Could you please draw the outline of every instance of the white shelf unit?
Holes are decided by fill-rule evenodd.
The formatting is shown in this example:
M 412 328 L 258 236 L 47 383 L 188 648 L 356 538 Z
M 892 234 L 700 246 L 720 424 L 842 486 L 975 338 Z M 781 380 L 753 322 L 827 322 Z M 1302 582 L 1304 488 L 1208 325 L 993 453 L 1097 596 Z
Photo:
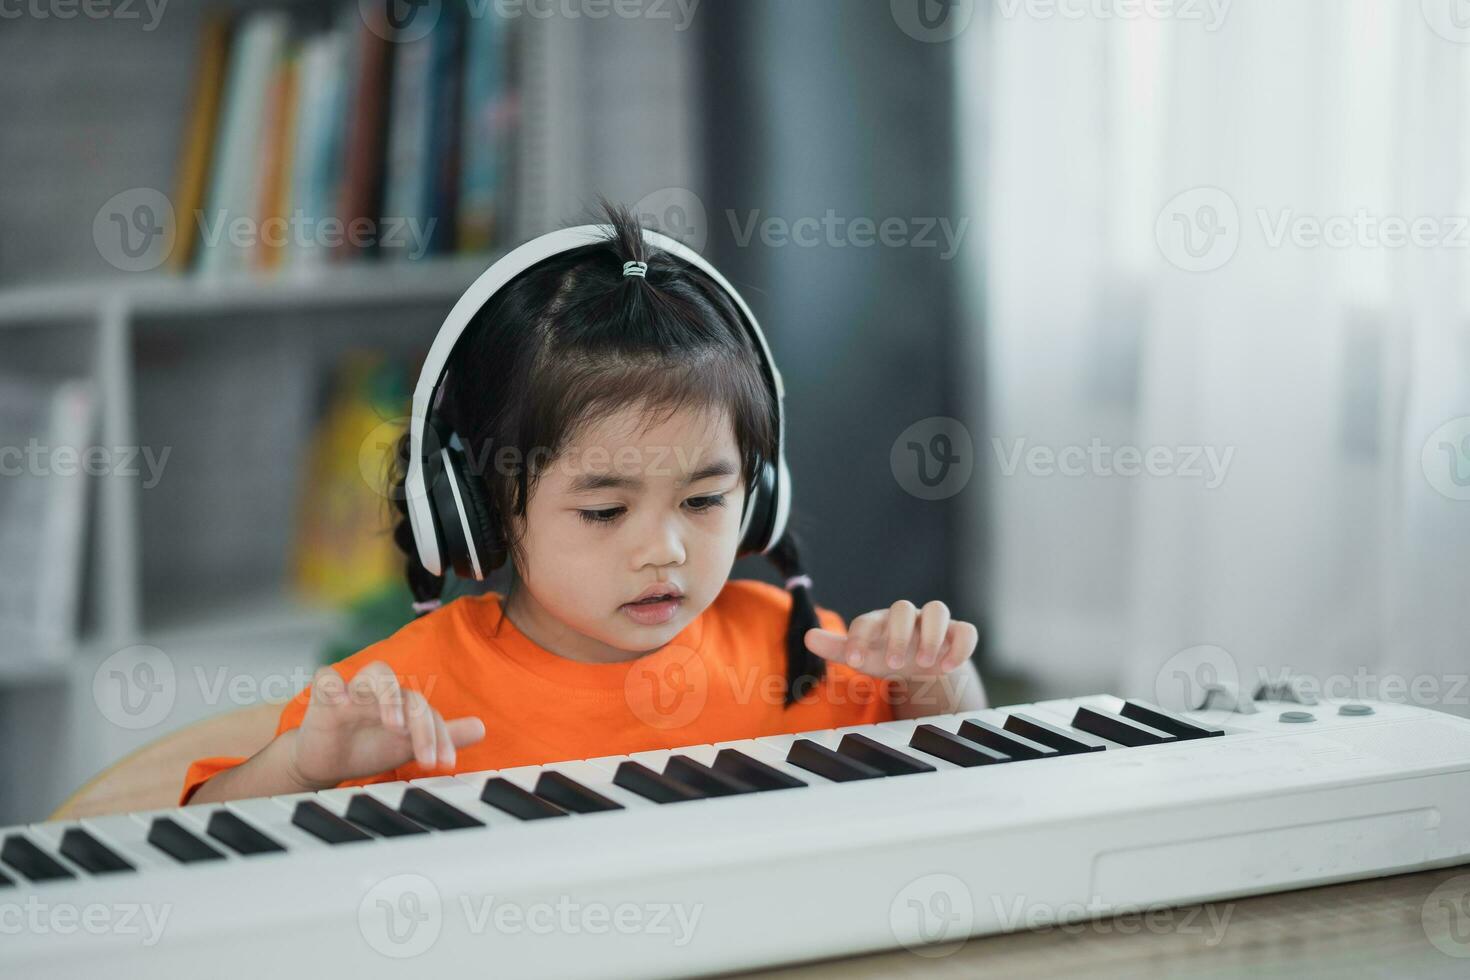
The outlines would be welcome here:
M 160 417 L 140 417 L 138 385 L 147 383 L 146 349 L 152 337 L 189 349 L 222 348 L 228 356 L 231 321 L 246 319 L 250 333 L 233 333 L 233 343 L 251 345 L 255 334 L 279 341 L 282 329 L 303 333 L 298 348 L 308 358 L 320 347 L 334 348 L 331 326 L 351 317 L 353 334 L 372 346 L 387 340 L 407 353 L 424 346 L 455 299 L 497 256 L 474 255 L 412 263 L 364 262 L 325 267 L 310 274 L 248 275 L 214 278 L 149 275 L 79 284 L 56 284 L 0 291 L 0 327 L 16 367 L 55 371 L 87 365 L 100 405 L 98 444 L 110 447 L 149 447 L 155 456 L 177 447 L 150 443 Z M 149 602 L 142 589 L 152 577 L 144 564 L 149 541 L 143 531 L 142 474 L 130 477 L 110 475 L 94 478 L 94 521 L 84 630 L 76 650 L 51 651 L 44 661 L 4 659 L 0 678 L 23 682 L 64 676 L 59 664 L 78 653 L 148 642 L 157 634 L 205 636 L 286 629 L 319 635 L 336 618 L 290 599 L 263 580 L 247 588 L 242 596 L 212 594 L 208 588 L 178 604 Z M 269 465 L 269 461 L 245 459 L 241 466 Z M 168 411 L 189 411 L 189 405 L 174 405 Z M 145 616 L 153 606 L 165 611 Z

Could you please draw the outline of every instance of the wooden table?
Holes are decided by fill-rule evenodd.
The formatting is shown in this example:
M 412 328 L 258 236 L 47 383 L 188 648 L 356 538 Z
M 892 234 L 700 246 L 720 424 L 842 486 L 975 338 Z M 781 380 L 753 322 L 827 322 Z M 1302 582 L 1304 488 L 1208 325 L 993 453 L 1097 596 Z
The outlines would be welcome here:
M 1126 935 L 1115 927 L 1136 928 L 1142 917 L 1120 920 L 1105 919 L 1040 930 L 970 939 L 940 958 L 903 950 L 778 969 L 747 976 L 812 980 L 863 978 L 1041 978 L 1085 976 L 1091 980 L 1106 978 L 1167 977 L 1334 978 L 1470 978 L 1470 866 L 1450 868 L 1177 909 L 1159 920 L 1175 923 L 1175 928 L 1139 928 Z M 1186 921 L 1190 908 L 1199 911 Z

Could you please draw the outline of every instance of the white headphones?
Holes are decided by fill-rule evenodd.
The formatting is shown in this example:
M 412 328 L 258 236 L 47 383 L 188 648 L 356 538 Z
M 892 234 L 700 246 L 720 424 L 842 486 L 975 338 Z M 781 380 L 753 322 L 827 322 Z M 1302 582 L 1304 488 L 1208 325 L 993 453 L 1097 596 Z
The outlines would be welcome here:
M 612 244 L 612 225 L 582 225 L 554 231 L 522 244 L 491 265 L 459 298 L 441 326 L 424 361 L 412 401 L 409 466 L 405 484 L 408 513 L 420 561 L 429 572 L 442 576 L 447 562 L 462 577 L 482 581 L 492 569 L 487 567 L 495 538 L 490 500 L 479 475 L 468 466 L 457 434 L 448 431 L 432 413 L 455 346 L 475 315 L 504 287 L 524 271 L 553 256 L 589 245 Z M 766 553 L 782 539 L 790 510 L 791 480 L 785 456 L 784 385 L 753 313 L 732 285 L 698 253 L 664 234 L 643 230 L 644 242 L 700 270 L 722 289 L 738 311 L 759 356 L 777 408 L 777 461 L 764 461 L 745 498 L 742 514 L 740 554 Z M 438 447 L 426 454 L 426 428 L 439 435 Z

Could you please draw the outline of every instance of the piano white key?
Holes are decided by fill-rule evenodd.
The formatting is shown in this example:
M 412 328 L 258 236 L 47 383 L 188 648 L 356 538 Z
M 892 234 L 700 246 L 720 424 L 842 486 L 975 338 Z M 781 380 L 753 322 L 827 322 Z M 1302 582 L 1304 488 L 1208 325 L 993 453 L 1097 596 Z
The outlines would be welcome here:
M 225 805 L 250 824 L 281 843 L 290 851 L 310 850 L 332 846 L 324 841 L 294 825 L 291 821 L 295 806 L 285 807 L 275 798 L 266 797 L 229 801 Z
M 909 741 L 912 736 L 912 732 L 919 724 L 930 723 L 922 719 L 914 722 L 908 730 L 898 729 L 884 729 L 874 725 L 865 725 L 851 726 L 834 730 L 837 738 L 831 747 L 836 748 L 842 736 L 850 732 L 863 735 L 897 750 L 914 759 L 933 766 L 938 771 L 965 768 L 930 755 L 910 746 Z
M 527 766 L 503 771 L 502 775 L 531 792 L 543 771 L 557 771 L 590 790 L 598 793 L 632 811 L 650 807 L 658 807 L 656 803 L 612 783 L 612 773 L 601 767 L 580 760 L 548 764 L 543 766 Z
M 6 841 L 12 838 L 20 838 L 28 841 L 43 853 L 52 859 L 76 879 L 86 878 L 90 875 L 61 854 L 59 848 L 59 843 L 53 844 L 44 836 L 38 834 L 28 827 L 14 827 L 0 834 L 0 842 Z M 0 862 L 0 867 L 12 880 L 23 881 L 28 880 L 27 876 L 7 862 Z
M 80 820 L 81 826 L 141 870 L 176 867 L 178 862 L 146 842 L 147 829 L 127 813 L 85 817 Z
M 786 762 L 787 752 L 775 749 L 757 740 L 735 740 L 713 743 L 712 747 L 716 752 L 726 748 L 731 748 L 787 774 L 801 780 L 809 786 L 837 786 L 841 784 Z
M 835 748 L 835 742 L 829 742 L 833 729 L 791 733 L 757 737 L 755 741 L 774 751 L 779 752 L 784 760 L 794 742 L 800 739 L 809 739 L 831 747 Z
M 421 789 L 490 827 L 515 823 L 516 819 L 481 801 L 480 796 L 484 781 L 471 782 L 453 777 L 428 777 L 443 780 L 433 785 L 425 785 L 428 780 L 373 784 L 367 787 L 372 794 L 396 810 L 401 807 L 404 793 L 411 787 Z

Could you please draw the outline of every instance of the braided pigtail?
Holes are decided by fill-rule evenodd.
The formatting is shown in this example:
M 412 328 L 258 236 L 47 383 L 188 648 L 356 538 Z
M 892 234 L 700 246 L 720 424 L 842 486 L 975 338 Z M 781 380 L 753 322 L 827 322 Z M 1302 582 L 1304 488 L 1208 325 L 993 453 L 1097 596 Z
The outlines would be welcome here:
M 796 539 L 789 527 L 780 540 L 766 555 L 786 580 L 786 587 L 792 597 L 786 637 L 787 689 L 784 704 L 788 706 L 807 693 L 826 675 L 826 661 L 812 653 L 805 645 L 805 635 L 808 630 L 819 627 L 820 623 L 811 593 L 811 580 L 803 570 Z

